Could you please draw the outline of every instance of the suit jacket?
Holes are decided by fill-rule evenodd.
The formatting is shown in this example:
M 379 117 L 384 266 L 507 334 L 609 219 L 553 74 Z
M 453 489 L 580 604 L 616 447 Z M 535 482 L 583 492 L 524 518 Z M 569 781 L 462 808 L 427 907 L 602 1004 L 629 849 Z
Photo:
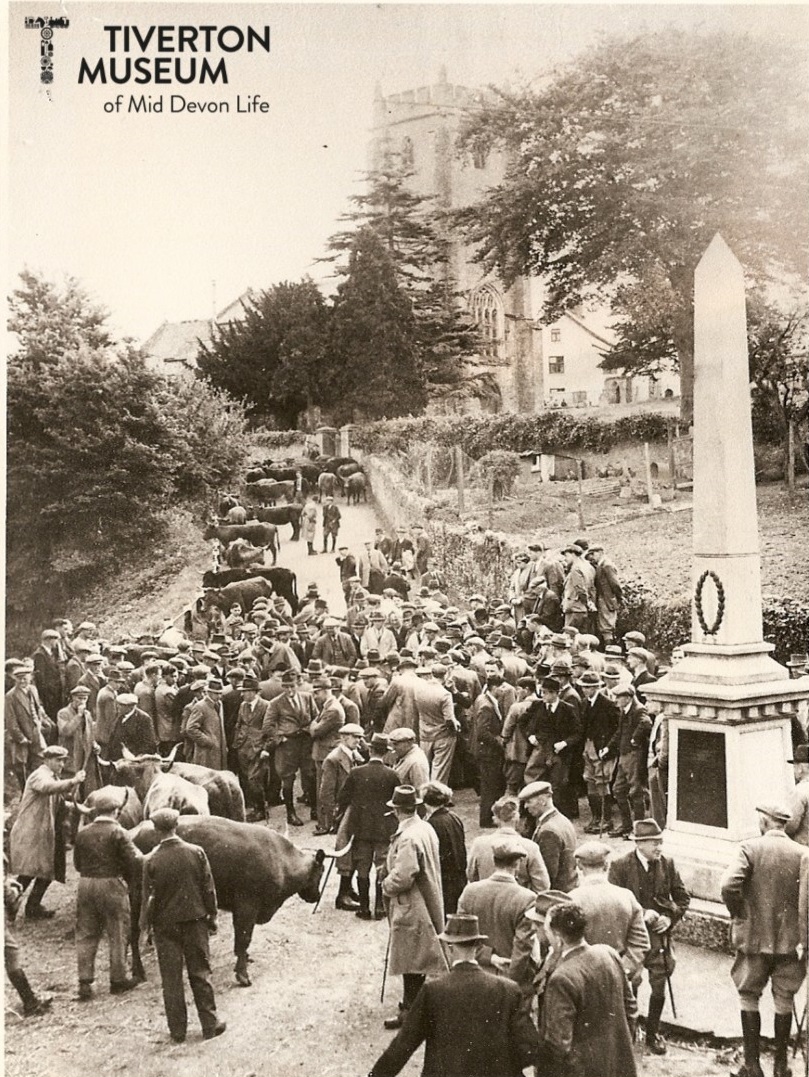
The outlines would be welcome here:
M 809 858 L 809 849 L 790 839 L 783 831 L 771 830 L 761 836 L 740 843 L 735 861 L 728 868 L 721 879 L 721 895 L 732 917 L 732 941 L 737 950 L 746 954 L 793 954 L 798 944 L 807 945 L 807 919 L 799 917 L 801 879 L 807 870 L 806 863 Z
M 24 689 L 15 685 L 6 695 L 4 708 L 6 736 L 11 744 L 12 759 L 15 763 L 30 764 L 32 768 L 40 766 L 43 761 L 42 753 L 46 746 L 44 731 L 52 729 L 52 724 L 40 702 L 35 688 Z
M 191 762 L 214 769 L 227 769 L 227 749 L 221 703 L 214 703 L 209 697 L 204 696 L 191 707 L 185 729 L 185 737 L 193 745 L 193 756 Z
M 85 767 L 93 749 L 94 737 L 93 721 L 90 710 L 86 708 L 79 714 L 69 705 L 59 711 L 57 717 L 58 743 L 69 752 L 66 767 L 67 772 L 74 774 Z
M 156 752 L 158 745 L 151 717 L 136 707 L 124 721 L 124 714 L 117 717 L 108 742 L 108 756 L 110 760 L 120 759 L 123 754 L 122 749 L 124 745 L 133 755 L 150 754 Z
M 617 739 L 613 744 L 618 728 L 621 709 L 600 690 L 592 701 L 584 700 L 581 711 L 581 717 L 585 741 L 590 740 L 598 751 L 612 744 L 609 757 L 617 755 Z
M 264 721 L 269 704 L 267 700 L 257 697 L 252 706 L 244 700 L 240 705 L 233 737 L 233 748 L 237 753 L 240 762 L 247 765 L 255 760 L 262 747 L 262 733 Z
M 201 847 L 186 842 L 176 836 L 163 840 L 143 861 L 143 900 L 141 922 L 145 927 L 151 922 L 156 930 L 169 929 L 176 924 L 216 916 L 217 908 L 215 887 L 207 856 Z
M 570 896 L 588 916 L 585 936 L 588 943 L 610 945 L 618 952 L 626 972 L 631 977 L 641 969 L 651 944 L 640 904 L 631 891 L 608 882 L 606 876 L 585 876 L 579 885 L 570 892 Z
M 398 785 L 410 785 L 418 789 L 429 780 L 429 762 L 423 749 L 419 745 L 415 744 L 402 758 L 395 758 L 392 764 L 392 768 L 397 775 Z
M 62 707 L 65 696 L 63 667 L 57 657 L 40 645 L 33 653 L 32 657 L 34 664 L 34 682 L 44 709 L 51 719 L 55 721 L 58 710 Z
M 516 876 L 518 883 L 536 893 L 550 889 L 549 875 L 537 845 L 534 841 L 520 834 L 512 827 L 499 827 L 497 830 L 482 834 L 474 839 L 470 848 L 467 864 L 467 877 L 469 882 L 475 882 L 489 877 L 494 871 L 493 848 L 505 839 L 515 843 L 525 849 L 526 855 L 519 863 Z
M 400 781 L 396 773 L 379 760 L 373 760 L 368 763 L 352 769 L 337 796 L 338 809 L 341 815 L 350 805 L 351 811 L 351 827 L 355 841 L 388 842 L 396 828 L 395 818 L 386 814 L 389 810 L 387 805 Z
M 419 679 L 413 671 L 394 675 L 392 680 L 380 704 L 380 711 L 385 714 L 384 732 L 389 733 L 398 728 L 407 727 L 418 733 L 419 725 L 419 712 L 418 701 Z
M 533 972 L 530 959 L 534 937 L 533 922 L 525 916 L 526 910 L 535 908 L 535 892 L 519 885 L 512 874 L 495 869 L 494 873 L 485 880 L 469 883 L 461 894 L 458 905 L 458 912 L 478 915 L 480 933 L 489 937 L 479 950 L 479 958 L 482 964 L 491 964 L 491 954 L 510 960 L 508 975 L 525 990 L 529 990 L 532 984 Z
M 644 708 L 637 700 L 633 699 L 628 709 L 619 708 L 619 718 L 618 727 L 610 743 L 610 755 L 626 755 L 638 753 L 645 765 L 648 739 L 652 724 L 651 719 Z
M 97 697 L 100 690 L 106 683 L 105 679 L 87 669 L 78 682 L 78 685 L 86 687 L 91 690 L 88 698 L 87 705 L 90 714 L 95 717 Z
M 395 1077 L 420 1045 L 426 1041 L 422 1077 L 520 1077 L 524 1068 L 534 1062 L 538 1044 L 537 1035 L 516 985 L 506 978 L 491 976 L 474 963 L 456 964 L 452 971 L 424 985 L 406 1015 L 402 1028 L 372 1069 L 370 1077 Z
M 577 842 L 575 830 L 572 823 L 554 807 L 552 812 L 539 822 L 532 838 L 538 845 L 544 862 L 547 868 L 550 880 L 550 888 L 567 892 L 575 887 L 577 880 L 575 866 L 574 851 Z
M 161 681 L 155 691 L 155 707 L 156 711 L 155 730 L 157 738 L 161 742 L 178 741 L 180 736 L 180 718 L 181 714 L 176 705 L 178 688 L 165 682 Z
M 624 887 L 632 891 L 643 909 L 650 909 L 668 916 L 675 925 L 685 914 L 690 903 L 690 897 L 673 862 L 663 854 L 658 861 L 652 862 L 648 873 L 642 865 L 634 848 L 613 859 L 608 869 L 608 880 L 618 886 Z
M 312 658 L 322 660 L 325 665 L 336 665 L 352 668 L 358 657 L 356 644 L 348 633 L 338 630 L 333 640 L 326 632 L 315 641 L 312 651 Z
M 311 724 L 316 719 L 316 710 L 312 694 L 298 691 L 292 695 L 283 694 L 275 697 L 270 702 L 265 715 L 262 734 L 265 745 L 274 746 L 280 743 L 281 739 L 304 734 L 308 737 Z
M 451 723 L 454 716 L 454 708 L 451 695 L 445 686 L 435 679 L 419 680 L 416 694 L 419 716 L 419 742 L 432 741 L 443 735 L 452 734 L 454 730 Z
M 588 612 L 588 601 L 589 595 L 588 578 L 581 563 L 581 559 L 577 557 L 577 561 L 572 564 L 565 578 L 564 587 L 562 595 L 562 608 L 565 613 L 575 612 L 584 613 Z
M 477 759 L 496 764 L 504 761 L 505 755 L 502 741 L 503 721 L 503 711 L 498 700 L 489 689 L 485 689 L 478 697 L 470 710 L 470 750 Z
M 318 805 L 330 827 L 336 820 L 338 797 L 353 767 L 353 763 L 349 753 L 339 744 L 324 759 L 322 765 L 320 784 L 318 791 Z
M 563 1074 L 567 1077 L 637 1077 L 629 1023 L 636 1013 L 635 1000 L 618 956 L 610 946 L 585 944 L 563 955 L 547 980 L 542 1010 L 542 1046 L 538 1073 Z
M 311 723 L 309 729 L 312 740 L 312 756 L 315 761 L 322 762 L 339 743 L 339 730 L 345 723 L 345 713 L 341 705 L 335 697 L 327 699 L 320 713 Z
M 105 752 L 118 720 L 118 706 L 116 702 L 116 690 L 108 684 L 99 690 L 96 702 L 95 715 L 96 722 L 95 729 L 95 738 Z
M 614 615 L 617 611 L 622 598 L 622 590 L 618 579 L 616 566 L 605 556 L 595 568 L 596 603 L 599 613 L 605 616 L 607 620 L 614 619 Z

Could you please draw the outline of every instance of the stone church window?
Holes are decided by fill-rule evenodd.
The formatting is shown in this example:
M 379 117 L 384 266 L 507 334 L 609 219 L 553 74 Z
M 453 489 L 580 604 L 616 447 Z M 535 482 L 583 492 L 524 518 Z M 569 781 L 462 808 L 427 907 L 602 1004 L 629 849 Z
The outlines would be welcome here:
M 486 286 L 474 292 L 471 301 L 471 312 L 481 337 L 481 354 L 494 357 L 500 357 L 503 337 L 503 310 L 501 298 L 493 288 Z

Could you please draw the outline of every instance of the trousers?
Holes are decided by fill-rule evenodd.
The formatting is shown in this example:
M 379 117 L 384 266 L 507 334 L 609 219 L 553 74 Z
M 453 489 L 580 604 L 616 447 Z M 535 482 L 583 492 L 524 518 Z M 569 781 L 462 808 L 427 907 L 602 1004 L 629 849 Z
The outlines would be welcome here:
M 170 1034 L 174 1036 L 185 1036 L 187 1029 L 187 1011 L 183 975 L 183 968 L 187 969 L 189 981 L 203 1032 L 212 1031 L 217 1022 L 216 1005 L 211 979 L 208 932 L 206 919 L 192 920 L 154 928 L 154 940 L 161 978 L 165 1011 Z
M 120 878 L 83 878 L 79 881 L 77 899 L 76 944 L 79 981 L 93 982 L 95 975 L 95 964 L 98 947 L 103 933 L 107 936 L 110 956 L 109 967 L 110 980 L 112 984 L 125 981 L 127 977 L 126 962 L 126 949 L 130 928 L 130 909 L 128 888 Z
M 441 782 L 448 785 L 457 741 L 457 733 L 440 733 L 434 740 L 422 740 L 421 745 L 427 757 L 430 767 L 430 776 L 432 780 Z

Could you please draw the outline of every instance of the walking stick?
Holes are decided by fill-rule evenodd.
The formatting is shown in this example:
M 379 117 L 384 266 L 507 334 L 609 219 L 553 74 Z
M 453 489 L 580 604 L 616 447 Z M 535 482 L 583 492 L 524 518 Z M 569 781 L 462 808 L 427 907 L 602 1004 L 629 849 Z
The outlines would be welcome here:
M 796 1023 L 796 1032 L 792 1055 L 793 1059 L 796 1057 L 798 1049 L 800 1048 L 805 1059 L 809 1065 L 809 1058 L 804 1047 L 802 1039 L 804 1025 L 807 1015 L 807 1006 L 809 1006 L 809 998 L 805 1004 L 802 1015 L 799 1020 L 793 997 L 793 1013 Z
M 389 930 L 389 935 L 386 950 L 384 965 L 381 991 L 380 998 L 380 1004 L 384 1003 L 384 995 L 388 969 L 391 940 L 391 935 Z
M 330 875 L 334 865 L 334 858 L 330 858 L 329 863 L 326 869 L 324 876 L 323 884 L 319 892 L 319 895 L 317 901 L 314 906 L 312 912 L 313 916 L 317 912 L 327 885 Z
M 671 973 L 669 969 L 670 937 L 668 931 L 664 937 L 664 968 L 669 995 L 673 1016 L 676 1020 L 678 1017 L 676 1009 L 671 978 Z

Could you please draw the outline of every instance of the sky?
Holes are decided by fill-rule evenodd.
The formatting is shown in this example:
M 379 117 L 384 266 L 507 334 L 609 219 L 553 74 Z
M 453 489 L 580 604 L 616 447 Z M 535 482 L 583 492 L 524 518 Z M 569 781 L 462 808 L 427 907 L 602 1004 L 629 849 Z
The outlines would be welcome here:
M 29 0 L 8 4 L 8 280 L 27 267 L 57 281 L 69 273 L 109 312 L 116 331 L 143 341 L 164 321 L 209 317 L 247 290 L 310 275 L 330 289 L 329 268 L 316 262 L 365 169 L 375 85 L 388 94 L 434 83 L 444 65 L 449 82 L 472 87 L 538 78 L 606 36 L 676 28 L 735 30 L 773 38 L 809 37 L 809 5 L 432 4 L 53 3 L 48 0 Z M 109 25 L 179 25 L 271 27 L 271 51 L 212 52 L 212 63 L 226 56 L 229 85 L 104 85 L 77 81 L 82 59 L 110 61 Z M 32 14 L 68 17 L 70 26 L 54 32 L 54 81 L 46 88 L 39 79 L 39 32 L 23 24 Z M 170 113 L 171 94 L 202 102 L 229 101 L 229 114 Z M 133 113 L 126 110 L 131 94 L 165 100 L 163 113 Z M 237 95 L 269 102 L 267 113 L 236 113 Z

